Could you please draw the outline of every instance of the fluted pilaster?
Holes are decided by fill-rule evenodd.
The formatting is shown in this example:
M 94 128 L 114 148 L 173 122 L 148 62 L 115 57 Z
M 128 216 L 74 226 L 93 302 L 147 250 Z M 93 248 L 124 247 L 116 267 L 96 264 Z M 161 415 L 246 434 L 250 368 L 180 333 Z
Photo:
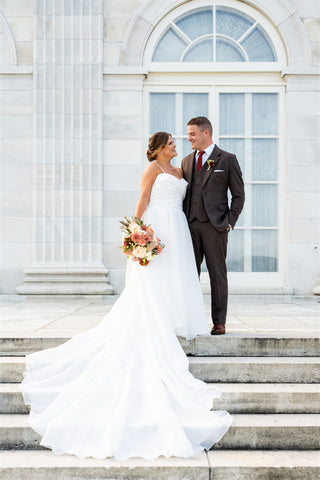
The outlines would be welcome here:
M 107 271 L 102 264 L 103 121 L 103 0 L 35 0 L 34 77 L 34 222 L 33 265 L 27 269 L 24 284 L 18 288 L 18 293 L 87 294 L 113 293 L 106 277 Z

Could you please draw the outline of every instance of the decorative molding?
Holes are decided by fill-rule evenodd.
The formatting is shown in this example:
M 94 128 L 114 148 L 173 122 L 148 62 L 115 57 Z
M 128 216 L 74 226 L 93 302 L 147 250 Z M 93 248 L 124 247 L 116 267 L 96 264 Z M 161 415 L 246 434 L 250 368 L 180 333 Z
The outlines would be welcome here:
M 312 63 L 312 58 L 311 49 L 305 29 L 301 20 L 288 0 L 271 0 L 267 2 L 264 0 L 249 0 L 245 2 L 236 2 L 231 0 L 227 0 L 227 4 L 239 10 L 250 7 L 256 10 L 258 14 L 262 14 L 274 29 L 275 33 L 280 37 L 286 51 L 287 59 L 287 65 L 292 66 L 310 66 Z M 122 45 L 121 65 L 141 66 L 150 37 L 154 30 L 165 18 L 168 15 L 172 16 L 175 10 L 183 6 L 186 8 L 190 5 L 190 10 L 202 6 L 215 4 L 220 5 L 219 1 L 214 2 L 207 0 L 184 1 L 178 0 L 150 0 L 143 4 L 132 19 L 126 32 Z M 283 63 L 282 68 L 286 65 Z M 160 38 L 161 34 L 157 36 Z M 224 0 L 223 4 L 226 5 Z
M 114 294 L 114 288 L 110 285 L 107 276 L 109 271 L 105 268 L 72 268 L 68 269 L 64 268 L 51 268 L 50 266 L 46 268 L 42 267 L 38 268 L 29 268 L 25 270 L 24 283 L 16 289 L 19 294 L 38 295 L 105 295 Z
M 313 67 L 310 66 L 306 67 L 287 67 L 282 70 L 281 75 L 282 77 L 286 75 L 320 75 L 320 68 L 318 67 Z
M 104 67 L 103 71 L 103 75 L 147 75 L 148 71 L 148 69 L 144 67 L 125 66 L 121 65 L 122 66 L 116 66 Z
M 18 63 L 16 46 L 13 34 L 7 21 L 3 13 L 0 10 L 0 35 L 2 27 L 6 36 L 8 47 L 9 56 L 11 57 L 9 62 L 3 63 L 1 61 L 1 65 L 17 65 Z M 4 54 L 2 58 L 5 58 L 5 54 Z M 6 50 L 2 49 L 4 53 L 4 51 Z
M 33 72 L 33 66 L 12 66 L 0 65 L 0 75 L 4 75 L 27 74 L 32 74 Z
M 16 289 L 21 294 L 101 294 L 114 293 L 106 277 L 108 272 L 102 263 L 103 223 L 102 215 L 103 171 L 103 0 L 68 2 L 35 0 L 35 10 L 33 91 L 34 97 L 33 134 L 34 174 L 33 203 L 33 259 L 31 267 L 25 270 L 24 284 Z

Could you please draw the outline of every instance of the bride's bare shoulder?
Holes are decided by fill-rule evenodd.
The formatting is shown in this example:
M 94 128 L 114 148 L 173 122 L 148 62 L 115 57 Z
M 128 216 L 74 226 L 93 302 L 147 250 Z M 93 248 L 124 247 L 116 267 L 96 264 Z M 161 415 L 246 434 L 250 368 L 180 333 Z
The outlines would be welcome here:
M 156 163 L 154 161 L 147 165 L 142 175 L 142 181 L 153 182 L 158 174 L 159 173 L 159 169 Z

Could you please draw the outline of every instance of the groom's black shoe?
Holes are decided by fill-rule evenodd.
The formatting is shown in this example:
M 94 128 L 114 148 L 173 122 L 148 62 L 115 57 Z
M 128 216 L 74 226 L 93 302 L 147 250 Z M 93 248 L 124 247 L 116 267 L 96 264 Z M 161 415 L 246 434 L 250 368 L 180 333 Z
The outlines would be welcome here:
M 214 324 L 214 325 L 211 331 L 211 335 L 220 335 L 225 334 L 225 325 L 223 324 Z

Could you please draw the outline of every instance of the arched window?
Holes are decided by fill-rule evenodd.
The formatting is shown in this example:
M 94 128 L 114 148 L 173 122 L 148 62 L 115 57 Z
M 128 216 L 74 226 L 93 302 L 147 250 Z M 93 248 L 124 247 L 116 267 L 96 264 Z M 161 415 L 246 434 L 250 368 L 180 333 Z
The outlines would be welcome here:
M 277 61 L 275 50 L 268 35 L 263 27 L 249 15 L 229 7 L 217 6 L 197 9 L 187 13 L 171 22 L 156 45 L 152 58 L 152 62 L 273 62 Z
M 236 289 L 248 286 L 267 290 L 283 285 L 284 273 L 284 254 L 281 247 L 283 240 L 282 190 L 283 160 L 284 150 L 282 146 L 284 105 L 284 83 L 280 73 L 286 61 L 285 53 L 278 33 L 262 13 L 243 3 L 233 0 L 220 0 L 219 5 L 212 1 L 197 0 L 187 3 L 170 12 L 155 28 L 146 47 L 144 61 L 148 74 L 145 85 L 148 124 L 146 137 L 157 131 L 169 131 L 175 138 L 178 155 L 174 161 L 178 167 L 183 157 L 192 151 L 186 135 L 186 124 L 190 118 L 201 115 L 207 116 L 213 123 L 213 141 L 223 149 L 236 154 L 242 170 L 245 184 L 246 200 L 245 206 L 234 231 L 230 233 L 228 244 L 228 267 L 230 286 Z M 205 269 L 205 265 L 202 280 L 207 283 Z

